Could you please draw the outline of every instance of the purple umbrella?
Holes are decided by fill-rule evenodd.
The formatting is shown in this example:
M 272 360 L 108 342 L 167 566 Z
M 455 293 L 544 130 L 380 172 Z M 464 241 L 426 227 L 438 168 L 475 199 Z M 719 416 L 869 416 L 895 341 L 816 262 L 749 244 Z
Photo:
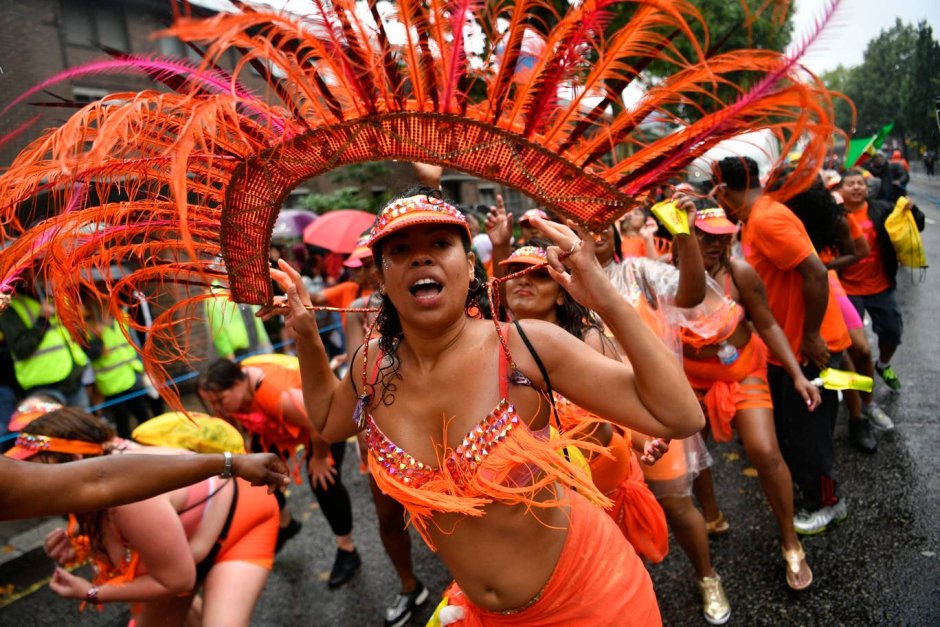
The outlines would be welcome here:
M 279 214 L 274 226 L 272 234 L 272 239 L 277 240 L 298 240 L 302 238 L 304 230 L 311 223 L 318 218 L 318 215 L 310 211 L 294 209 L 282 209 Z

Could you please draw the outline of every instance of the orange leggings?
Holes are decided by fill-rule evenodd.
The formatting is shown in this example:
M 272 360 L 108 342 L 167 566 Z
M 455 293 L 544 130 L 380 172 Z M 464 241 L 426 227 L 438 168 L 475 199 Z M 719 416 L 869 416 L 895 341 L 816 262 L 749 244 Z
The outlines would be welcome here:
M 223 541 L 214 563 L 220 563 L 226 561 L 239 561 L 253 563 L 269 570 L 273 567 L 275 547 L 279 524 L 279 512 L 277 502 L 273 495 L 268 494 L 266 487 L 252 487 L 250 483 L 238 477 L 238 499 L 227 537 Z

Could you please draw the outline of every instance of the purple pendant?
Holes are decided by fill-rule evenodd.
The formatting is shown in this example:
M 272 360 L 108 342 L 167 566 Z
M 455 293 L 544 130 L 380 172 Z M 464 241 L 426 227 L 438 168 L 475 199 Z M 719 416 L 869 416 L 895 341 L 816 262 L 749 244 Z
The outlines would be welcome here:
M 359 397 L 354 410 L 353 419 L 356 424 L 359 431 L 365 430 L 366 426 L 366 416 L 367 409 L 371 402 L 371 398 L 370 395 L 363 393 Z

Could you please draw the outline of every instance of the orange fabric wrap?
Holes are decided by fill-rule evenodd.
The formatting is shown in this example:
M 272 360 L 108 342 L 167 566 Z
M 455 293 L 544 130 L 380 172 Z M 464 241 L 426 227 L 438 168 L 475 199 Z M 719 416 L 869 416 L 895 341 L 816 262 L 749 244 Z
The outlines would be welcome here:
M 688 380 L 705 406 L 714 439 L 718 442 L 730 441 L 732 436 L 732 421 L 738 410 L 756 407 L 772 407 L 767 386 L 767 347 L 756 334 L 752 334 L 748 343 L 739 350 L 739 357 L 733 364 L 725 365 L 716 357 L 700 360 L 684 357 L 683 362 L 685 372 Z M 740 382 L 747 378 L 757 378 L 763 382 L 763 386 L 755 385 L 742 385 Z
M 464 618 L 449 624 L 461 627 L 500 627 L 504 626 L 543 627 L 558 625 L 625 625 L 648 626 L 661 625 L 662 621 L 649 575 L 640 560 L 609 517 L 578 494 L 568 491 L 571 520 L 563 550 L 551 576 L 535 602 L 526 608 L 509 613 L 499 613 L 477 607 L 464 595 L 455 582 L 444 592 L 449 605 L 464 608 Z
M 596 486 L 615 503 L 608 512 L 639 555 L 653 563 L 659 563 L 668 552 L 668 529 L 664 513 L 659 503 L 646 484 L 640 463 L 631 449 L 630 440 L 615 432 L 609 444 L 613 458 L 595 456 L 591 461 L 591 472 Z

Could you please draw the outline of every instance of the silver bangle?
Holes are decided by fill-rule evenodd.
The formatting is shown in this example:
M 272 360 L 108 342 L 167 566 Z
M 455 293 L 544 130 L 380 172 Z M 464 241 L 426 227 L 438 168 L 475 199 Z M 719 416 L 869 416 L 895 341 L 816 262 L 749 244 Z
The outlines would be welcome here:
M 219 476 L 224 479 L 228 479 L 233 477 L 233 457 L 230 451 L 223 452 L 224 460 L 224 466 L 222 471 Z

